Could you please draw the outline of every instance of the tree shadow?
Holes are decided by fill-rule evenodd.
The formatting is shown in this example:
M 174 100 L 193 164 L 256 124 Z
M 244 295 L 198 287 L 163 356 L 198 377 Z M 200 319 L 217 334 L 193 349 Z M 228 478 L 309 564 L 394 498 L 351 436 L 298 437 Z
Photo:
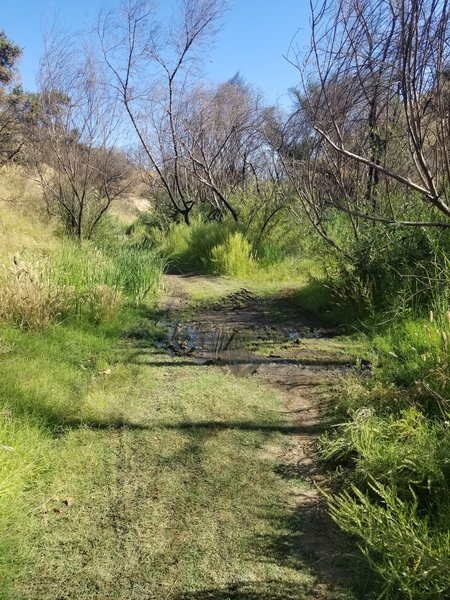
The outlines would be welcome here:
M 331 599 L 345 596 L 365 600 L 376 597 L 375 592 L 376 583 L 353 539 L 338 528 L 327 513 L 325 499 L 303 483 L 320 472 L 315 464 L 301 466 L 283 463 L 274 466 L 275 473 L 282 479 L 298 481 L 295 490 L 296 500 L 293 507 L 289 508 L 290 500 L 282 501 L 276 506 L 265 506 L 264 517 L 271 525 L 271 534 L 255 534 L 251 536 L 248 553 L 248 561 L 255 563 L 266 562 L 306 574 L 305 581 L 312 575 L 314 583 L 295 583 L 278 580 L 262 580 L 233 583 L 227 586 L 196 591 L 186 591 L 176 596 L 177 600 L 230 599 L 242 600 L 265 599 L 272 600 Z M 275 432 L 290 435 L 315 433 L 315 427 L 301 425 L 296 427 L 275 423 L 234 422 L 194 422 L 163 425 L 165 429 L 181 431 L 187 434 L 189 443 L 181 452 L 172 457 L 167 465 L 182 463 L 191 464 L 193 454 L 201 456 L 204 444 L 219 430 L 256 431 L 271 434 Z
M 89 417 L 83 417 L 80 413 L 83 408 L 72 399 L 68 398 L 65 403 L 57 404 L 51 394 L 34 390 L 30 391 L 18 384 L 9 381 L 8 391 L 9 395 L 14 398 L 13 409 L 7 407 L 2 410 L 20 417 L 25 417 L 38 426 L 45 428 L 52 437 L 62 437 L 68 430 L 87 428 L 95 430 L 107 430 L 118 429 L 143 430 L 153 428 L 147 424 L 126 420 L 119 414 L 107 415 L 103 418 Z
M 214 589 L 214 588 L 198 591 L 185 592 L 175 596 L 175 600 L 303 600 L 318 598 L 312 592 L 310 585 L 295 584 L 279 580 L 256 581 L 235 583 L 228 586 Z
M 164 424 L 157 426 L 160 428 L 185 432 L 189 434 L 192 432 L 197 432 L 202 436 L 202 432 L 209 431 L 234 430 L 245 431 L 256 431 L 270 434 L 275 433 L 280 433 L 286 435 L 313 435 L 322 430 L 322 426 L 316 424 L 308 425 L 285 425 L 282 423 L 272 423 L 249 421 L 229 421 L 225 422 L 207 421 L 201 421 L 197 422 L 186 422 L 174 424 Z
M 274 529 L 280 533 L 274 536 L 259 536 L 254 545 L 260 560 L 262 555 L 265 560 L 297 570 L 307 570 L 315 577 L 317 584 L 323 585 L 331 594 L 333 590 L 350 590 L 354 598 L 367 600 L 375 596 L 375 580 L 359 550 L 354 539 L 341 531 L 328 515 L 325 499 L 309 493 L 305 490 L 303 500 L 294 508 L 281 516 L 272 516 Z M 334 596 L 326 594 L 326 599 Z
M 264 580 L 236 582 L 227 586 L 194 591 L 185 591 L 174 597 L 178 600 L 225 600 L 229 599 L 242 600 L 294 600 L 329 599 L 347 597 L 364 600 L 375 598 L 376 583 L 353 539 L 338 528 L 327 513 L 325 499 L 303 484 L 305 480 L 314 476 L 316 465 L 302 467 L 279 462 L 274 468 L 275 474 L 286 480 L 297 480 L 295 506 L 290 508 L 288 499 L 275 506 L 267 506 L 264 510 L 264 518 L 271 523 L 271 534 L 252 534 L 248 551 L 248 561 L 256 563 L 266 562 L 306 574 L 305 583 L 294 583 L 281 580 Z M 277 432 L 290 435 L 310 433 L 313 428 L 305 426 L 292 427 L 277 423 L 229 422 L 195 422 L 163 425 L 167 429 L 185 432 L 189 437 L 189 444 L 183 450 L 181 455 L 177 455 L 169 460 L 191 462 L 192 452 L 201 455 L 203 446 L 215 432 L 225 429 L 235 429 L 241 431 Z M 308 576 L 312 576 L 313 584 L 309 583 Z

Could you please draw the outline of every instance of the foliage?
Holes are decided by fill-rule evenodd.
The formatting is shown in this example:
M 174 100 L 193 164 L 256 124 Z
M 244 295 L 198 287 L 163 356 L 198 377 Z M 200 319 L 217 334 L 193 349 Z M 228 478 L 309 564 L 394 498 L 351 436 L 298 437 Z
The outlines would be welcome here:
M 186 268 L 203 272 L 212 272 L 211 254 L 214 248 L 224 243 L 229 235 L 238 230 L 237 226 L 232 223 L 203 222 L 201 219 L 197 219 L 190 227 L 183 223 L 173 225 L 165 237 L 164 242 L 163 251 L 167 256 L 169 263 L 181 269 Z
M 4 32 L 0 30 L 0 85 L 8 85 L 11 81 L 13 77 L 15 64 L 20 57 L 22 53 L 21 49 L 7 38 Z
M 342 301 L 350 303 L 362 312 L 369 310 L 396 312 L 406 310 L 427 308 L 440 297 L 448 297 L 450 290 L 450 265 L 448 256 L 450 251 L 450 238 L 445 230 L 431 230 L 424 228 L 412 230 L 393 226 L 368 226 L 359 239 L 346 247 L 353 260 L 339 256 L 334 288 L 337 295 Z
M 0 278 L 0 321 L 13 323 L 25 329 L 36 330 L 74 318 L 99 322 L 114 320 L 125 303 L 140 304 L 154 295 L 160 286 L 164 262 L 155 252 L 132 244 L 123 239 L 114 245 L 89 242 L 79 244 L 70 240 L 63 240 L 57 246 L 32 252 L 33 245 L 26 251 L 24 260 L 16 253 L 13 260 L 7 256 L 3 257 L 4 263 Z
M 63 244 L 55 262 L 55 276 L 60 283 L 72 286 L 75 291 L 78 303 L 78 308 L 81 313 L 84 294 L 97 285 L 106 285 L 119 291 L 132 302 L 138 304 L 144 301 L 146 297 L 157 291 L 162 276 L 163 262 L 155 252 L 141 248 L 126 241 L 105 244 L 87 243 L 80 244 L 66 240 Z
M 255 268 L 256 264 L 252 254 L 251 245 L 245 238 L 241 232 L 237 231 L 229 234 L 224 242 L 213 247 L 210 254 L 209 260 L 212 266 L 213 272 L 218 275 L 223 275 L 243 278 L 247 278 L 251 275 Z
M 447 505 L 445 515 L 439 515 L 446 520 L 438 527 L 432 527 L 428 518 L 421 515 L 418 502 L 414 500 L 408 502 L 401 499 L 394 488 L 386 486 L 378 482 L 373 482 L 370 487 L 373 495 L 363 493 L 354 486 L 348 491 L 334 497 L 329 497 L 330 514 L 344 530 L 359 537 L 362 550 L 370 562 L 385 582 L 385 596 L 406 598 L 410 600 L 435 600 L 446 597 L 450 594 L 450 573 L 448 567 L 448 558 L 450 554 L 450 516 Z
M 373 378 L 350 378 L 340 392 L 337 409 L 341 422 L 333 432 L 322 437 L 320 447 L 321 458 L 338 468 L 340 493 L 328 498 L 331 514 L 340 527 L 358 537 L 361 548 L 372 566 L 385 582 L 388 597 L 415 599 L 445 597 L 450 592 L 450 579 L 445 565 L 448 558 L 450 539 L 450 515 L 446 499 L 450 490 L 450 405 L 450 320 L 448 312 L 432 313 L 432 322 L 416 318 L 400 321 L 390 326 L 379 326 L 370 339 L 374 370 Z
M 69 286 L 59 286 L 53 282 L 47 264 L 38 262 L 33 265 L 15 261 L 13 265 L 8 271 L 5 267 L 3 276 L 0 280 L 0 321 L 11 322 L 25 329 L 35 330 L 45 327 L 58 320 L 62 320 L 67 317 L 73 304 L 73 289 Z

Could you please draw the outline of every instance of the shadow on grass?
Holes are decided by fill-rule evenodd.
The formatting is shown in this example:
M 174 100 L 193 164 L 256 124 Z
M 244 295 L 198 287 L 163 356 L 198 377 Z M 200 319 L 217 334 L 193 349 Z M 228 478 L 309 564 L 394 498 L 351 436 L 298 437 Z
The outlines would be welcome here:
M 224 430 L 255 431 L 268 433 L 279 433 L 287 435 L 315 434 L 323 428 L 317 425 L 285 425 L 281 423 L 260 423 L 251 421 L 233 422 L 199 421 L 201 422 L 189 422 L 185 423 L 160 425 L 163 429 L 175 430 L 185 432 L 201 432 L 207 430 L 217 431 Z
M 244 582 L 231 585 L 227 587 L 198 591 L 186 592 L 176 596 L 175 600 L 305 600 L 318 597 L 314 595 L 309 595 L 310 591 L 310 587 L 299 584 L 294 584 L 276 580 L 259 582 Z
M 281 567 L 288 567 L 301 572 L 311 573 L 321 585 L 332 589 L 341 584 L 343 588 L 355 587 L 355 598 L 370 598 L 365 589 L 362 595 L 352 583 L 358 580 L 364 589 L 366 579 L 354 574 L 356 562 L 350 554 L 353 550 L 330 521 L 321 505 L 314 501 L 302 503 L 291 511 L 287 506 L 275 510 L 267 506 L 266 519 L 272 522 L 274 535 L 252 535 L 249 559 L 260 563 L 266 561 Z M 189 485 L 193 485 L 204 476 L 202 465 L 206 455 L 205 447 L 213 436 L 224 430 L 244 432 L 258 432 L 270 436 L 275 433 L 290 435 L 317 434 L 317 425 L 300 425 L 292 426 L 276 422 L 241 421 L 231 422 L 202 421 L 174 423 L 145 423 L 133 422 L 117 417 L 102 420 L 68 417 L 46 405 L 46 398 L 41 399 L 41 405 L 36 397 L 31 415 L 46 423 L 54 435 L 63 435 L 69 430 L 88 427 L 94 431 L 152 430 L 181 432 L 189 443 L 182 450 L 162 465 L 167 471 L 181 466 L 191 470 L 188 480 Z M 334 598 L 321 593 L 316 595 L 314 588 L 302 583 L 293 584 L 285 581 L 272 580 L 240 583 L 220 588 L 186 592 L 178 596 L 178 600 L 200 600 L 209 598 L 215 600 L 235 599 L 240 600 L 305 600 L 315 598 Z M 282 478 L 301 478 L 302 474 L 283 470 L 284 465 L 278 465 L 275 472 Z M 31 408 L 29 403 L 22 408 Z
M 374 590 L 374 578 L 367 568 L 367 565 L 356 546 L 355 541 L 341 531 L 329 517 L 324 498 L 310 496 L 306 490 L 304 500 L 288 513 L 280 516 L 271 516 L 277 535 L 259 536 L 255 543 L 259 558 L 300 571 L 305 570 L 313 575 L 317 583 L 325 587 L 328 592 L 322 596 L 328 599 L 335 598 L 334 594 L 338 590 L 350 592 L 353 599 L 369 600 L 376 597 Z M 321 594 L 316 595 L 312 593 L 305 598 L 322 598 Z
M 189 366 L 201 366 L 205 365 L 228 366 L 235 366 L 251 364 L 257 366 L 262 366 L 267 365 L 272 367 L 281 366 L 286 366 L 312 368 L 318 368 L 324 370 L 337 370 L 354 368 L 355 364 L 347 359 L 336 359 L 304 358 L 294 359 L 278 357 L 264 357 L 252 355 L 239 356 L 239 348 L 236 353 L 230 352 L 229 357 L 222 355 L 217 358 L 207 359 L 202 360 L 202 357 L 192 354 L 192 358 L 185 360 L 180 359 L 178 356 L 176 360 L 160 360 L 162 359 L 144 360 L 150 354 L 144 349 L 132 353 L 127 361 L 127 364 L 132 364 L 156 367 L 165 367 L 177 368 Z M 167 354 L 161 352 L 158 356 L 162 356 Z

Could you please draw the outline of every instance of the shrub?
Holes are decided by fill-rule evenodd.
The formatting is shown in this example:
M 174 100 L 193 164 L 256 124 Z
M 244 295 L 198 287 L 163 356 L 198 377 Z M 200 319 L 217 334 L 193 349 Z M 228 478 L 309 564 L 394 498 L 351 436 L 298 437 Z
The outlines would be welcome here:
M 399 416 L 390 415 L 384 416 L 375 414 L 374 409 L 367 408 L 357 411 L 351 421 L 340 426 L 336 434 L 323 438 L 321 452 L 323 458 L 353 466 L 349 478 L 359 485 L 366 485 L 373 479 L 387 485 L 394 486 L 399 496 L 410 500 L 413 489 L 429 507 L 445 489 L 447 472 L 450 461 L 450 441 L 446 424 L 429 422 L 426 417 L 415 408 L 411 407 L 402 411 Z
M 427 517 L 421 516 L 418 501 L 408 502 L 401 499 L 393 488 L 374 481 L 371 485 L 371 490 L 375 498 L 353 486 L 351 492 L 344 492 L 334 497 L 328 497 L 331 516 L 342 529 L 358 537 L 361 549 L 372 566 L 385 582 L 385 596 L 403 597 L 412 600 L 436 600 L 450 596 L 450 573 L 448 561 L 450 554 L 450 515 L 448 509 L 442 514 L 438 526 L 431 526 Z
M 218 275 L 224 275 L 238 277 L 249 277 L 256 267 L 256 263 L 252 254 L 250 243 L 246 240 L 241 232 L 237 231 L 235 233 L 231 233 L 222 244 L 216 245 L 211 251 L 209 259 L 211 263 L 213 272 Z
M 165 241 L 163 251 L 166 255 L 170 263 L 180 268 L 186 268 L 204 272 L 212 272 L 211 254 L 214 248 L 224 243 L 230 234 L 237 230 L 237 226 L 233 223 L 225 223 L 211 222 L 207 223 L 197 220 L 190 226 L 183 224 L 176 224 L 170 230 Z
M 450 262 L 448 256 L 450 250 L 449 239 L 444 231 L 431 231 L 425 228 L 416 228 L 409 230 L 394 226 L 365 226 L 358 240 L 347 245 L 348 253 L 353 257 L 351 261 L 345 256 L 338 256 L 336 276 L 332 278 L 332 284 L 336 295 L 344 302 L 349 302 L 363 314 L 368 310 L 384 310 L 397 314 L 407 311 L 429 309 L 432 303 L 438 302 L 443 298 L 448 298 L 450 291 Z

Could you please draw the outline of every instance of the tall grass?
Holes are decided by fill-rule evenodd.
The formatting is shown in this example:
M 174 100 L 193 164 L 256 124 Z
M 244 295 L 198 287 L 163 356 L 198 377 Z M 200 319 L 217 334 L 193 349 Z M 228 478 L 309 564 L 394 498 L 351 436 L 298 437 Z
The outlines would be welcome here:
M 33 263 L 18 262 L 16 258 L 9 268 L 4 267 L 0 282 L 0 321 L 11 322 L 25 329 L 34 330 L 45 327 L 58 320 L 62 320 L 70 314 L 74 299 L 73 287 L 59 285 L 52 279 L 48 261 L 37 261 Z
M 364 379 L 353 377 L 346 381 L 337 400 L 341 424 L 321 439 L 321 454 L 324 460 L 338 467 L 340 493 L 328 498 L 331 514 L 340 527 L 358 537 L 362 551 L 384 582 L 386 598 L 436 599 L 450 596 L 450 572 L 447 565 L 450 552 L 450 513 L 448 501 L 450 490 L 450 327 L 447 305 L 438 312 L 433 311 L 428 319 L 410 318 L 380 329 L 371 337 L 371 349 L 374 361 L 374 377 Z
M 59 250 L 46 258 L 31 259 L 26 262 L 15 257 L 8 267 L 4 266 L 0 282 L 0 320 L 14 323 L 26 329 L 37 330 L 55 322 L 61 322 L 71 318 L 86 319 L 96 322 L 110 321 L 116 318 L 122 306 L 127 302 L 139 304 L 158 290 L 162 278 L 163 261 L 155 252 L 123 243 L 114 247 L 100 248 L 90 243 L 79 244 L 65 239 Z
M 54 267 L 55 277 L 59 284 L 72 286 L 81 302 L 85 292 L 97 285 L 106 285 L 121 292 L 132 302 L 138 304 L 144 301 L 147 296 L 156 292 L 161 281 L 164 262 L 156 252 L 126 243 L 110 244 L 100 247 L 90 243 L 84 243 L 80 245 L 74 242 L 65 241 L 60 252 L 55 258 Z
M 167 260 L 172 269 L 183 271 L 191 271 L 254 281 L 256 283 L 295 280 L 301 278 L 305 271 L 305 256 L 299 257 L 287 255 L 285 249 L 278 245 L 268 236 L 263 240 L 253 240 L 251 231 L 245 231 L 244 226 L 229 222 L 205 222 L 200 218 L 196 218 L 191 226 L 181 223 L 170 226 L 164 231 L 155 226 L 153 219 L 146 229 L 144 220 L 133 230 L 133 234 L 140 243 L 159 251 Z
M 213 247 L 209 257 L 213 272 L 218 275 L 223 275 L 244 278 L 249 278 L 256 267 L 256 262 L 252 252 L 251 245 L 241 232 L 238 231 L 228 234 L 224 242 Z
M 212 253 L 215 248 L 225 243 L 228 237 L 233 233 L 237 231 L 237 226 L 233 223 L 222 223 L 212 222 L 206 223 L 198 219 L 190 226 L 184 224 L 177 224 L 172 226 L 167 233 L 162 250 L 167 257 L 170 264 L 180 269 L 188 269 L 207 273 L 213 271 L 212 257 Z

